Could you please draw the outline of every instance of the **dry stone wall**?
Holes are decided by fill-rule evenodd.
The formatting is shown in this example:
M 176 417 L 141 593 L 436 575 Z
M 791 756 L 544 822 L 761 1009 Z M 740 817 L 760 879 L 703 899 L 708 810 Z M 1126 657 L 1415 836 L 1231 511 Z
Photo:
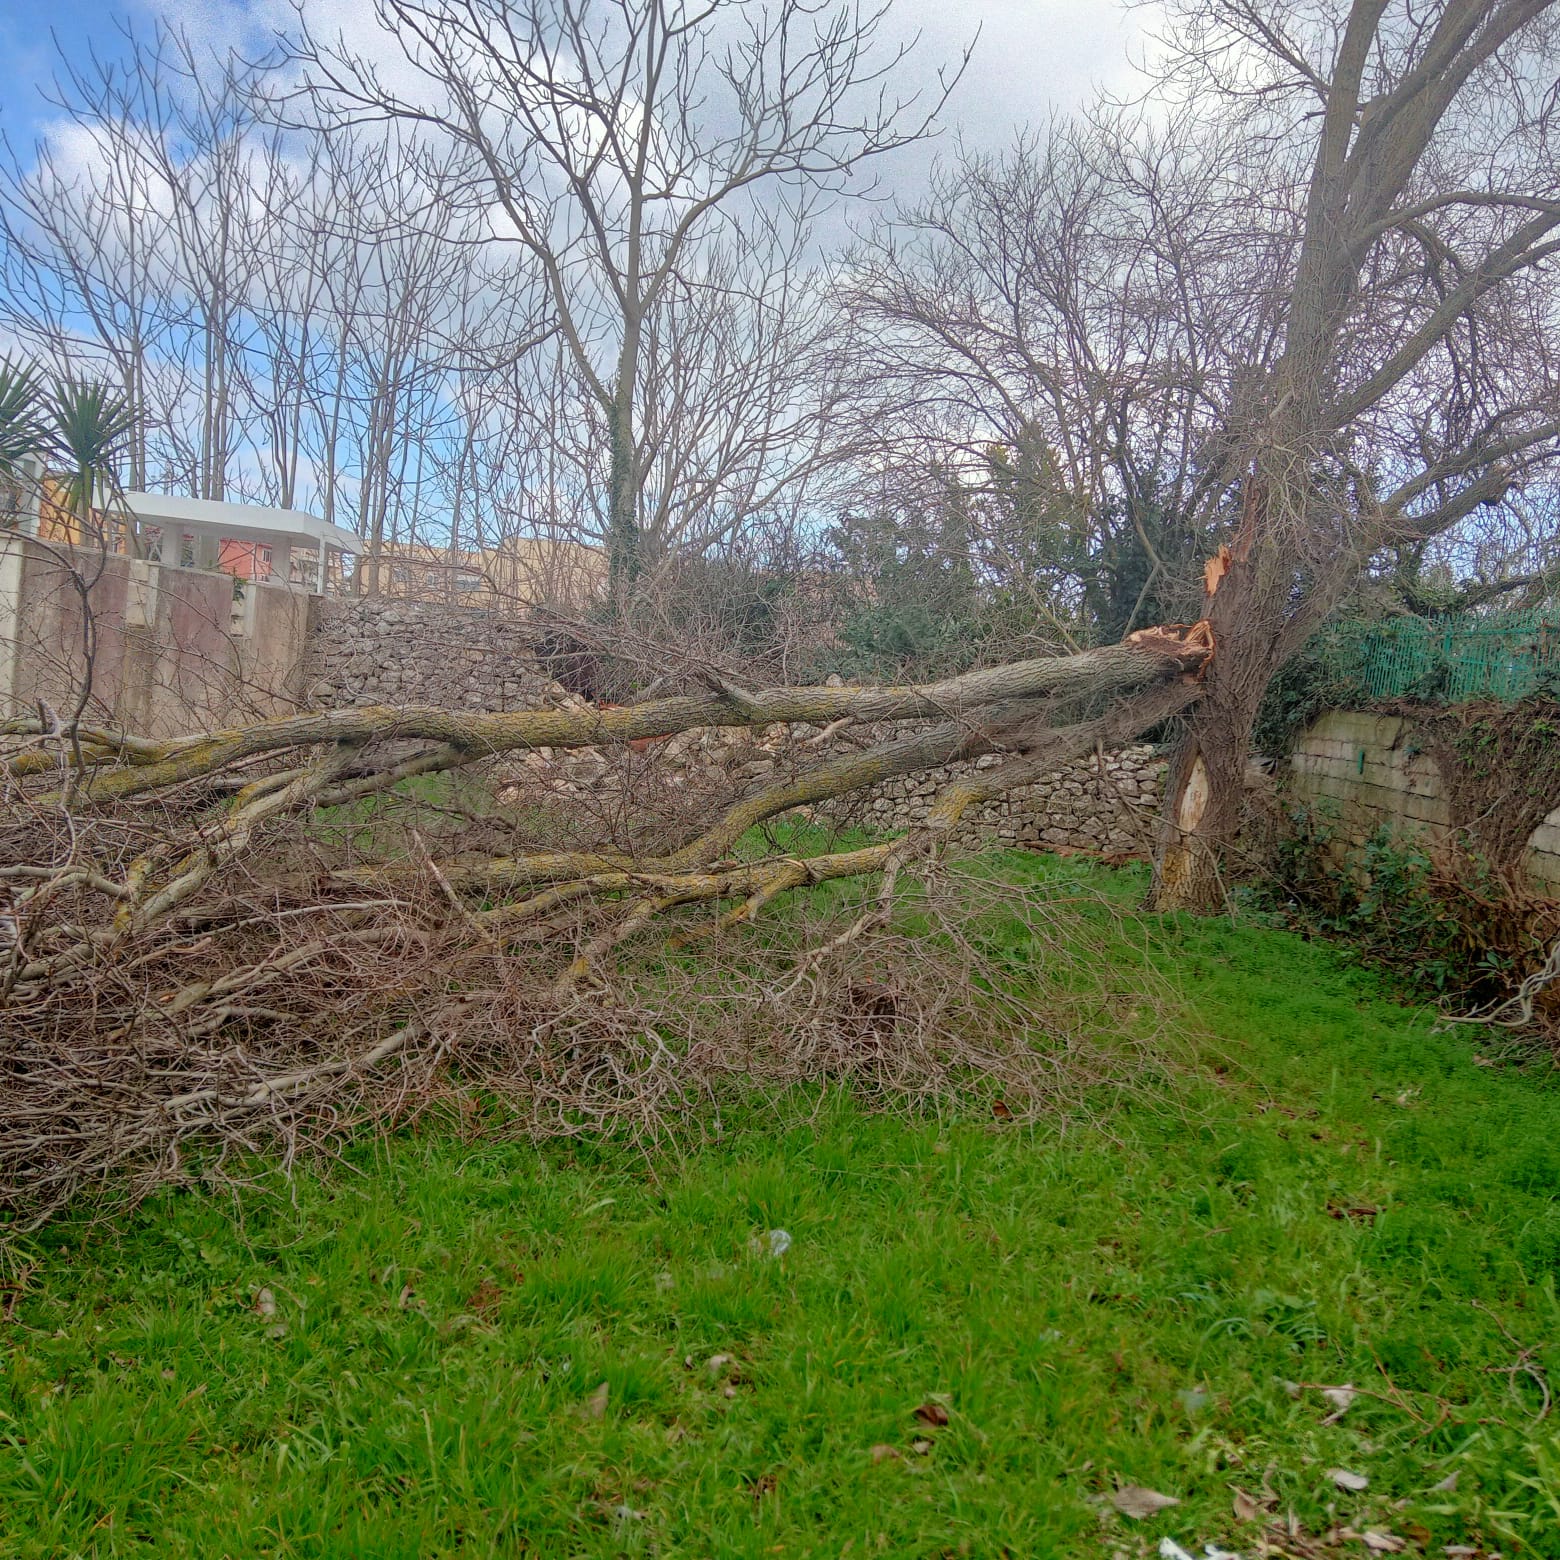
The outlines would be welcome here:
M 307 702 L 319 707 L 428 704 L 458 709 L 510 710 L 536 707 L 555 698 L 559 686 L 539 670 L 533 654 L 534 628 L 523 622 L 487 613 L 439 605 L 380 598 L 316 598 L 304 667 Z
M 799 724 L 750 731 L 746 728 L 709 728 L 681 733 L 662 743 L 640 744 L 641 753 L 610 756 L 592 749 L 561 751 L 542 749 L 521 758 L 508 772 L 505 799 L 515 801 L 540 792 L 560 800 L 601 804 L 613 791 L 643 784 L 652 771 L 660 787 L 695 797 L 713 812 L 742 794 L 780 780 L 800 766 L 868 741 L 871 730 L 854 732 L 852 740 L 818 748 L 819 727 Z M 1165 763 L 1156 748 L 1141 746 L 1073 761 L 1043 779 L 968 810 L 952 838 L 956 846 L 973 848 L 994 841 L 1009 845 L 1094 852 L 1114 856 L 1147 855 L 1163 788 Z M 954 780 L 1003 761 L 992 755 L 887 781 L 817 809 L 819 817 L 884 833 L 901 831 L 925 819 L 939 790 Z
M 579 703 L 539 668 L 533 650 L 533 626 L 496 615 L 449 606 L 380 599 L 316 598 L 303 660 L 304 702 L 319 707 L 428 703 L 461 709 L 507 710 Z M 954 839 L 966 846 L 993 839 L 1006 844 L 1130 855 L 1149 852 L 1163 790 L 1165 763 L 1156 749 L 1140 746 L 1075 760 L 1040 781 L 969 810 Z M 1338 805 L 1359 841 L 1381 824 L 1436 836 L 1447 828 L 1447 805 L 1434 764 L 1414 743 L 1410 725 L 1399 717 L 1339 710 L 1325 715 L 1296 743 L 1287 786 L 1293 799 Z M 681 734 L 639 757 L 657 767 L 666 785 L 714 805 L 835 747 L 817 748 L 818 728 L 772 728 L 764 733 L 728 728 Z M 936 794 L 954 778 L 1001 762 L 989 757 L 887 782 L 841 803 L 833 814 L 884 831 L 902 830 L 925 818 Z M 587 751 L 568 753 L 539 752 L 522 759 L 509 783 L 563 800 L 599 800 L 624 780 L 623 756 Z M 1534 832 L 1526 863 L 1532 877 L 1560 892 L 1560 808 Z M 847 738 L 857 745 L 872 734 L 855 730 Z
M 968 810 L 953 838 L 956 845 L 969 846 L 994 840 L 1007 845 L 1094 852 L 1115 856 L 1149 854 L 1167 766 L 1163 755 L 1153 746 L 1138 745 L 1110 753 L 1073 760 L 1044 778 Z M 997 754 L 886 782 L 850 802 L 850 814 L 880 830 L 900 830 L 925 819 L 938 792 L 953 780 L 1004 762 Z
M 388 704 L 431 704 L 460 709 L 507 710 L 578 702 L 539 669 L 533 651 L 534 629 L 525 623 L 466 609 L 385 599 L 325 598 L 316 600 L 305 661 L 306 702 L 326 708 Z M 954 839 L 968 847 L 985 841 L 1126 855 L 1146 852 L 1163 788 L 1164 761 L 1155 749 L 1141 746 L 1065 764 L 1053 775 L 968 811 Z M 760 732 L 725 727 L 681 734 L 639 755 L 639 768 L 653 763 L 671 787 L 709 798 L 731 797 L 781 772 L 839 749 L 816 747 L 818 727 L 776 727 Z M 536 789 L 556 800 L 602 802 L 604 794 L 623 782 L 622 766 L 611 756 L 588 749 L 568 753 L 543 750 L 516 761 L 506 779 L 514 794 Z M 955 778 L 1002 761 L 990 756 L 882 784 L 845 800 L 834 814 L 884 832 L 902 830 L 925 818 L 936 793 Z M 848 739 L 857 746 L 872 734 L 856 731 Z

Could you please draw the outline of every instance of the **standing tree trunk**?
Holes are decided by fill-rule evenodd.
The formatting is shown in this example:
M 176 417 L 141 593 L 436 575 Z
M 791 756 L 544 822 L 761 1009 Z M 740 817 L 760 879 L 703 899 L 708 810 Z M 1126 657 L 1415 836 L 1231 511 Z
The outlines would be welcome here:
M 620 395 L 609 410 L 609 439 L 610 447 L 608 535 L 609 597 L 615 610 L 621 608 L 632 591 L 640 566 L 640 533 L 638 521 L 638 490 L 631 403 Z
M 1296 625 L 1313 621 L 1315 600 L 1297 618 L 1292 600 L 1294 567 L 1276 540 L 1290 531 L 1278 513 L 1286 505 L 1303 507 L 1304 497 L 1285 488 L 1285 470 L 1262 469 L 1269 463 L 1259 460 L 1244 485 L 1242 520 L 1232 545 L 1206 564 L 1203 614 L 1211 627 L 1217 652 L 1204 671 L 1204 695 L 1187 714 L 1184 731 L 1170 761 L 1150 901 L 1156 910 L 1218 911 L 1228 901 L 1224 869 L 1241 823 L 1246 768 L 1255 723 L 1266 689 L 1294 646 Z
M 1187 714 L 1185 731 L 1170 761 L 1159 846 L 1155 860 L 1151 904 L 1156 910 L 1218 911 L 1226 902 L 1227 890 L 1222 868 L 1240 826 L 1246 761 L 1262 688 L 1251 689 L 1252 673 L 1265 658 L 1248 652 L 1221 674 L 1225 645 L 1222 639 L 1204 696 Z M 1261 672 L 1264 686 L 1269 672 Z

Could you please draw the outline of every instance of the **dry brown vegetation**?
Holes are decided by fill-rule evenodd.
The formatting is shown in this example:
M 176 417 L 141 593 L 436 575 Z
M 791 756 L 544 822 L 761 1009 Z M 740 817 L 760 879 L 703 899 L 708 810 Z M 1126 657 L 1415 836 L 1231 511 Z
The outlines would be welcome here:
M 0 837 L 0 882 L 10 899 L 0 984 L 7 1035 L 0 1197 L 14 1211 L 40 1215 L 91 1188 L 149 1186 L 178 1169 L 190 1140 L 236 1150 L 321 1141 L 352 1122 L 420 1109 L 453 1077 L 499 1091 L 529 1130 L 574 1132 L 608 1127 L 657 1136 L 734 1078 L 766 1085 L 837 1078 L 901 1102 L 940 1096 L 972 1078 L 1001 1093 L 1003 1111 L 1027 1115 L 1092 1072 L 1080 1015 L 1096 1035 L 1122 1029 L 1099 1016 L 1143 1005 L 1142 990 L 1111 994 L 1068 973 L 1098 930 L 1032 925 L 1026 939 L 1054 955 L 1044 974 L 1012 984 L 980 928 L 991 898 L 965 875 L 956 894 L 933 893 L 946 834 L 970 805 L 1044 773 L 1064 758 L 1133 736 L 1194 700 L 1211 647 L 1201 630 L 1172 629 L 1082 655 L 1016 663 L 921 687 L 740 688 L 710 672 L 708 689 L 619 709 L 568 707 L 493 715 L 399 708 L 316 712 L 162 742 L 57 719 L 48 708 L 4 726 L 7 821 Z M 717 808 L 691 792 L 681 812 L 656 791 L 653 738 L 710 725 L 765 727 L 798 720 L 855 734 L 855 745 L 798 754 Z M 1004 760 L 948 785 L 923 825 L 896 839 L 837 841 L 806 853 L 751 845 L 769 821 L 898 775 L 990 752 Z M 602 808 L 559 811 L 526 754 L 590 746 L 615 757 Z M 795 890 L 814 890 L 759 932 L 743 925 Z

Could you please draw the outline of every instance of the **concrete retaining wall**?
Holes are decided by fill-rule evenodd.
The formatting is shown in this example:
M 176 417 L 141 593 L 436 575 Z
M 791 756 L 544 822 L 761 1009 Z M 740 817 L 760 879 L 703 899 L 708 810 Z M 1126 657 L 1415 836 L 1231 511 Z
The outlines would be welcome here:
M 29 712 L 40 698 L 62 713 L 72 709 L 84 683 L 90 682 L 89 719 L 116 721 L 142 734 L 162 736 L 296 709 L 302 697 L 301 670 L 309 620 L 309 596 L 286 587 L 237 582 L 229 575 L 177 568 L 38 542 L 13 532 L 0 532 L 0 712 L 7 715 Z M 95 640 L 90 650 L 83 629 L 89 612 Z M 77 581 L 87 584 L 85 604 Z

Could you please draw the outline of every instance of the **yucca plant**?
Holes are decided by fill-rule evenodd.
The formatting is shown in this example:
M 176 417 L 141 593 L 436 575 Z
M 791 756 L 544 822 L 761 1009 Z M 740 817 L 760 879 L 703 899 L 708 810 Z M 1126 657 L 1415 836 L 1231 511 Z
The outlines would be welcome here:
M 129 396 L 102 382 L 67 376 L 57 381 L 47 399 L 54 445 L 71 472 L 68 485 L 69 498 L 85 532 L 94 528 L 92 501 L 102 486 L 116 487 L 115 472 L 135 425 L 135 411 Z M 126 515 L 126 531 L 132 550 L 139 553 L 133 519 Z
M 14 476 L 23 457 L 40 452 L 48 441 L 44 426 L 45 391 L 36 366 L 4 356 L 0 358 L 0 475 Z
M 0 356 L 0 525 L 13 526 L 22 507 L 27 480 L 21 469 L 22 459 L 39 452 L 46 443 L 43 415 L 44 394 L 41 380 L 34 365 Z

